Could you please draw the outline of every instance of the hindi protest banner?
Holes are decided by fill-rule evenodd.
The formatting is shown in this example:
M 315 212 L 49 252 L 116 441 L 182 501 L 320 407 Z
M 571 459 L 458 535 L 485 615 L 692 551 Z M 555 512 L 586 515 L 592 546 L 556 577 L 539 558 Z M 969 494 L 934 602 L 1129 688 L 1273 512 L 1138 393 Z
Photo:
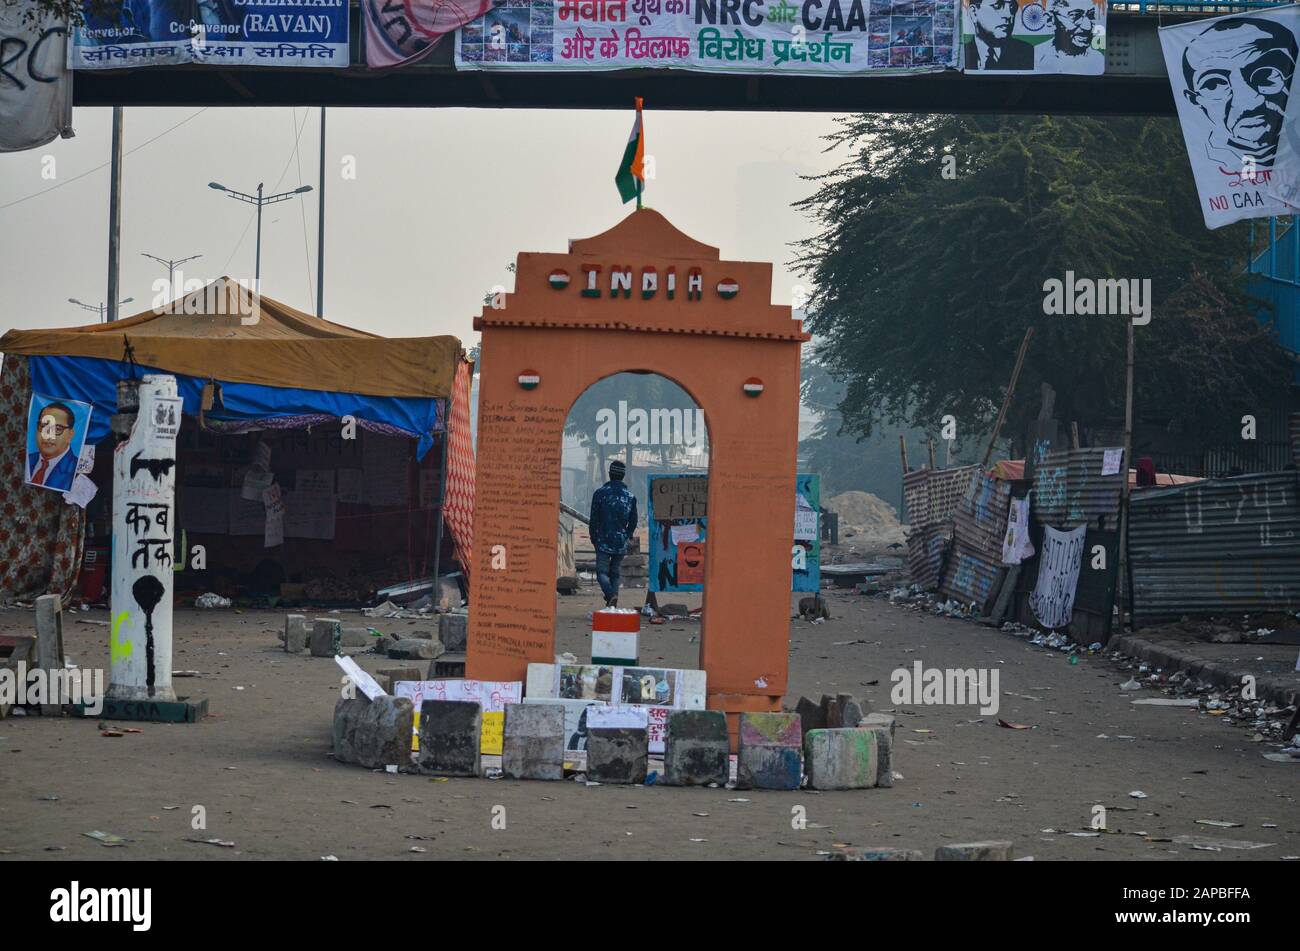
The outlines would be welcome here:
M 965 72 L 997 72 L 1003 74 L 1052 74 L 1103 75 L 1105 68 L 1106 0 L 962 0 L 961 63 Z
M 957 65 L 955 32 L 957 0 L 507 0 L 456 32 L 455 62 L 457 69 L 507 69 L 584 71 L 667 68 L 706 72 L 811 75 L 890 74 L 937 71 Z
M 1300 32 L 1300 4 L 1161 27 L 1159 32 L 1164 58 L 1207 229 L 1213 229 L 1243 219 L 1290 214 L 1295 210 L 1272 193 L 1275 178 L 1295 184 L 1300 177 L 1293 150 L 1284 166 L 1279 153 Z
M 1068 627 L 1070 623 L 1083 554 L 1087 526 L 1080 526 L 1068 532 L 1062 532 L 1045 525 L 1037 582 L 1029 600 L 1035 616 L 1043 627 L 1052 630 Z
M 59 136 L 71 137 L 72 85 L 70 75 L 65 67 L 67 36 L 66 23 L 46 12 L 27 19 L 29 13 L 36 13 L 34 0 L 16 3 L 0 3 L 0 75 L 0 152 L 18 151 L 42 146 Z
M 87 0 L 83 3 L 84 23 L 74 30 L 67 60 L 72 69 L 108 69 L 189 63 L 205 63 L 229 66 L 345 67 L 349 66 L 349 25 L 347 0 L 211 0 L 202 4 L 183 0 L 138 0 L 130 4 L 97 5 Z

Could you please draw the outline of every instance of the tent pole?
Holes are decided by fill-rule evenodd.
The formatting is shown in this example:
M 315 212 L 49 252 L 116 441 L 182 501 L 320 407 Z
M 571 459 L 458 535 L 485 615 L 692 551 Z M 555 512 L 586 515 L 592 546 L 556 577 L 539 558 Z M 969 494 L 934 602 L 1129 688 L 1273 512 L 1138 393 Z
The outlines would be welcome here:
M 444 402 L 444 425 L 440 458 L 439 485 L 436 501 L 436 519 L 433 573 L 434 585 L 433 591 L 435 602 L 440 599 L 439 577 L 445 506 L 445 494 L 447 479 L 447 470 L 451 401 L 450 395 Z

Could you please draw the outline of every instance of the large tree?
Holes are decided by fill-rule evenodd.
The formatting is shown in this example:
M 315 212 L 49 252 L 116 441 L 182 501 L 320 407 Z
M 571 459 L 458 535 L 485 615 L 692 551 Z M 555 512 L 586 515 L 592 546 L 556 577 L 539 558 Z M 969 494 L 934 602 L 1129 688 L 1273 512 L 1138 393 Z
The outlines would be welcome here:
M 1228 433 L 1234 420 L 1283 398 L 1290 375 L 1283 352 L 1255 318 L 1240 275 L 1249 249 L 1244 224 L 1209 232 L 1203 223 L 1179 128 L 1171 119 L 1050 117 L 866 115 L 843 119 L 830 144 L 848 148 L 850 158 L 837 169 L 815 179 L 817 191 L 799 204 L 822 225 L 819 233 L 801 244 L 797 263 L 814 283 L 808 327 L 823 339 L 818 358 L 846 390 L 840 405 L 847 431 L 868 435 L 882 420 L 907 418 L 925 429 L 937 429 L 943 416 L 955 415 L 961 433 L 987 429 L 998 408 L 1026 327 L 1037 328 L 1004 434 L 1020 435 L 1037 412 L 1040 381 L 1056 387 L 1058 419 L 1111 423 L 1123 413 L 1125 335 L 1123 317 L 1046 315 L 1044 281 L 1067 277 L 1150 280 L 1155 306 L 1151 324 L 1137 327 L 1137 412 L 1149 421 L 1209 438 Z

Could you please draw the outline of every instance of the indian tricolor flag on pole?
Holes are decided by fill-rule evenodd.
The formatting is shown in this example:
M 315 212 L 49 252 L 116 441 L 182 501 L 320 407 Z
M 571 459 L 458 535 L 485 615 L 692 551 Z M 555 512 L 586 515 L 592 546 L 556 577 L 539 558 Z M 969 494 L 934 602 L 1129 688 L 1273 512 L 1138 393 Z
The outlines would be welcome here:
M 644 162 L 645 152 L 642 115 L 643 98 L 637 97 L 635 101 L 636 107 L 636 118 L 615 178 L 623 204 L 636 198 L 638 210 L 641 208 L 641 196 L 644 183 Z

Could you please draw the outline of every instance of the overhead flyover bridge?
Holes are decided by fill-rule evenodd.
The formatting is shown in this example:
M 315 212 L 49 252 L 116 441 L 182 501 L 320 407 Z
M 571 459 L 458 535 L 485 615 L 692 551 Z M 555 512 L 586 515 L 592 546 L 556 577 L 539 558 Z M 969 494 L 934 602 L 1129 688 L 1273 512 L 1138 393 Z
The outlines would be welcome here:
M 381 72 L 368 69 L 363 62 L 361 10 L 354 0 L 350 12 L 351 64 L 347 69 L 227 68 L 195 65 L 149 69 L 77 72 L 74 89 L 77 106 L 284 106 L 626 109 L 636 95 L 658 110 L 1078 114 L 1105 115 L 1175 115 L 1157 32 L 1160 25 L 1280 5 L 1262 0 L 1230 3 L 1133 1 L 1108 6 L 1106 74 L 1095 77 L 978 75 L 954 71 L 906 76 L 761 76 L 644 69 L 610 72 L 457 71 L 452 63 L 452 38 L 444 38 L 424 62 Z

